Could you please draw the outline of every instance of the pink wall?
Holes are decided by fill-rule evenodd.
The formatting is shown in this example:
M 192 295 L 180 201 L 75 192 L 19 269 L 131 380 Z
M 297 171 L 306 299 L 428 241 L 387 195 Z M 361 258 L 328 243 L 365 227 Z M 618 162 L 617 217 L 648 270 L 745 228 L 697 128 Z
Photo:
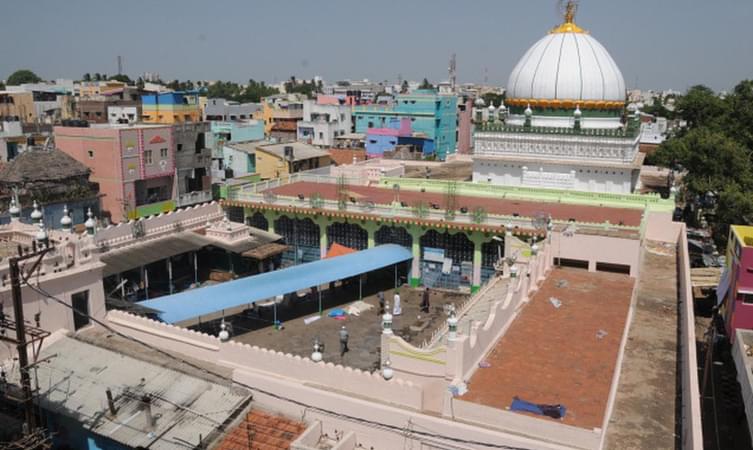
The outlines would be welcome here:
M 101 207 L 104 212 L 109 212 L 113 221 L 123 221 L 122 212 L 123 188 L 121 162 L 119 147 L 119 133 L 118 129 L 97 128 L 55 127 L 54 130 L 56 146 L 63 151 L 92 170 L 90 180 L 99 184 L 99 188 L 101 195 Z M 93 151 L 93 156 L 90 156 L 89 151 Z
M 753 248 L 745 247 L 739 247 L 739 258 L 733 254 L 733 260 L 731 263 L 731 278 L 730 283 L 731 288 L 727 295 L 728 303 L 727 321 L 729 336 L 734 340 L 734 330 L 739 329 L 753 329 L 753 304 L 744 304 L 740 297 L 739 291 L 749 292 L 753 293 Z
M 411 120 L 408 118 L 402 118 L 400 121 L 400 129 L 388 128 L 372 128 L 368 130 L 368 134 L 372 135 L 393 136 L 410 136 L 412 133 Z

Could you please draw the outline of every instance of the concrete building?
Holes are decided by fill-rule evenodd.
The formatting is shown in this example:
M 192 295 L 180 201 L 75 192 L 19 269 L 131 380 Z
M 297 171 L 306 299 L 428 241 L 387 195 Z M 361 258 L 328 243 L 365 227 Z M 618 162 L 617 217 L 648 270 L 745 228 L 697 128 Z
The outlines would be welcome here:
M 209 124 L 189 124 L 171 125 L 105 125 L 86 128 L 58 126 L 54 129 L 56 146 L 92 170 L 91 180 L 99 184 L 102 195 L 102 211 L 115 223 L 130 219 L 172 210 L 176 207 L 211 200 L 209 177 L 211 164 L 211 150 L 206 148 L 205 139 Z
M 256 173 L 256 150 L 258 146 L 268 144 L 268 141 L 260 140 L 251 141 L 230 142 L 223 145 L 223 165 L 224 175 L 221 179 L 241 177 Z
M 262 179 L 273 179 L 299 172 L 331 165 L 329 153 L 307 144 L 298 142 L 289 143 L 262 145 L 256 146 L 256 172 L 260 175 Z
M 324 86 L 323 91 L 324 94 L 331 95 L 339 97 L 352 99 L 352 104 L 367 104 L 375 102 L 378 96 L 385 93 L 385 86 L 379 83 L 371 82 L 367 80 L 343 80 L 330 85 Z
M 0 116 L 14 119 L 23 123 L 32 123 L 37 122 L 37 112 L 34 103 L 32 92 L 16 92 L 7 90 L 5 91 L 0 91 Z
M 725 321 L 727 334 L 731 340 L 735 340 L 735 331 L 739 329 L 746 330 L 753 330 L 753 274 L 748 269 L 753 266 L 753 226 L 732 225 L 730 229 L 727 247 L 724 271 L 717 290 L 717 298 L 721 314 Z
M 297 125 L 298 121 L 303 119 L 303 103 L 306 97 L 298 94 L 279 94 L 262 99 L 262 116 L 264 123 L 266 136 L 285 141 L 294 141 L 297 137 Z
M 410 119 L 411 134 L 419 134 L 429 140 L 433 141 L 434 153 L 437 159 L 443 160 L 456 151 L 456 143 L 458 118 L 457 113 L 457 97 L 449 95 L 440 95 L 432 90 L 417 90 L 413 93 L 396 95 L 394 106 L 358 106 L 354 108 L 355 128 L 356 133 L 367 133 L 370 128 L 385 128 L 390 119 Z
M 234 143 L 258 142 L 264 140 L 264 123 L 260 120 L 247 120 L 243 121 L 211 121 L 211 129 L 207 141 L 207 145 L 212 151 L 212 177 L 215 182 L 234 177 L 236 173 L 241 174 L 247 174 L 247 168 L 255 167 L 254 161 L 247 161 L 248 165 L 243 162 L 246 158 L 254 158 L 254 149 L 244 150 L 241 155 L 228 145 Z M 227 173 L 226 168 L 231 168 L 233 173 Z M 228 163 L 232 156 L 233 162 Z
M 303 119 L 297 122 L 297 140 L 321 147 L 332 147 L 335 143 L 335 138 L 346 134 L 352 132 L 352 107 L 343 103 L 332 104 L 323 98 L 315 100 L 305 100 L 303 104 Z
M 187 91 L 185 92 L 168 92 L 142 95 L 142 119 L 144 123 L 161 124 L 167 124 L 191 122 L 200 122 L 202 119 L 202 113 L 199 101 L 199 91 Z
M 220 98 L 209 98 L 203 109 L 203 120 L 208 121 L 242 121 L 262 118 L 262 107 L 260 103 L 241 103 Z
M 141 94 L 139 90 L 133 87 L 125 86 L 121 88 L 115 88 L 107 90 L 100 94 L 83 97 L 77 102 L 77 117 L 92 123 L 109 123 L 113 124 L 124 123 L 134 123 L 141 120 Z
M 474 181 L 486 183 L 612 193 L 631 193 L 636 189 L 644 156 L 638 152 L 640 130 L 639 119 L 632 113 L 624 123 L 626 92 L 622 74 L 608 52 L 589 34 L 574 23 L 574 5 L 561 25 L 552 30 L 526 53 L 510 75 L 505 105 L 488 105 L 489 111 L 484 122 L 476 125 L 474 136 Z

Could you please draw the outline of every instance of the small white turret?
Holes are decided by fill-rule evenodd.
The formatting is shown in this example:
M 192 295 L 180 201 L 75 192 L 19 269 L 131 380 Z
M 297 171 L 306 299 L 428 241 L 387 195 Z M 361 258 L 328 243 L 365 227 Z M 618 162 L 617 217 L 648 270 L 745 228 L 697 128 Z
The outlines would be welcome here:
M 38 203 L 34 199 L 33 204 L 33 210 L 30 216 L 32 222 L 40 222 L 43 216 L 42 212 L 40 211 Z
M 94 216 L 91 210 L 91 208 L 89 208 L 87 212 L 87 217 L 88 217 L 85 223 L 86 230 L 89 235 L 93 235 L 95 233 L 96 221 L 94 220 Z
M 394 371 L 391 366 L 391 361 L 387 358 L 382 365 L 382 374 L 383 378 L 387 381 L 391 380 L 394 376 Z
M 39 228 L 36 234 L 35 233 L 35 238 L 38 243 L 43 244 L 47 242 L 48 236 L 44 227 L 44 223 L 42 221 L 38 222 L 38 228 Z
M 229 340 L 230 338 L 230 334 L 228 330 L 228 326 L 224 320 L 223 319 L 220 325 L 220 331 L 218 335 L 220 341 L 225 342 Z
M 527 106 L 527 107 L 524 112 L 525 117 L 530 119 L 532 117 L 533 113 L 529 103 Z
M 61 217 L 60 222 L 61 228 L 68 231 L 72 230 L 72 220 L 69 214 L 69 211 L 66 204 L 64 206 L 62 219 Z
M 20 218 L 21 210 L 17 204 L 16 202 L 15 195 L 11 200 L 10 204 L 9 211 L 11 218 L 12 221 L 18 220 Z

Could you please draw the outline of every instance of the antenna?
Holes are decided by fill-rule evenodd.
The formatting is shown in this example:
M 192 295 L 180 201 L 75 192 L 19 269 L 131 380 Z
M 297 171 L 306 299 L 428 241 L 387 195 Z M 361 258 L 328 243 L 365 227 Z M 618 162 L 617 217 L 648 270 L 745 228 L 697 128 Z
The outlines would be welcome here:
M 454 52 L 451 56 L 449 64 L 449 79 L 451 87 L 451 90 L 454 92 L 456 89 L 456 55 Z
M 484 84 L 487 85 L 488 83 L 488 67 L 484 67 Z
M 123 73 L 122 56 L 118 55 L 117 58 L 117 73 L 118 75 L 122 75 Z

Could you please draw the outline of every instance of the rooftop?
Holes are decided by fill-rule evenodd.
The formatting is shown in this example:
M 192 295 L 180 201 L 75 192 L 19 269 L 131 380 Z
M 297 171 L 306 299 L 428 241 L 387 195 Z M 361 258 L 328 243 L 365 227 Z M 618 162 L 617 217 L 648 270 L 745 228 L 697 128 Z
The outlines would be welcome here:
M 753 226 L 737 225 L 732 225 L 731 228 L 732 231 L 739 241 L 746 247 L 753 246 Z
M 618 389 L 615 397 L 614 408 L 607 431 L 606 448 L 615 449 L 654 448 L 679 448 L 679 435 L 676 435 L 676 425 L 680 419 L 676 414 L 679 398 L 678 346 L 678 272 L 676 244 L 646 241 L 638 273 L 647 275 L 641 277 L 638 283 L 633 315 L 623 358 Z
M 289 449 L 293 441 L 302 434 L 306 427 L 304 423 L 296 421 L 280 416 L 270 414 L 257 410 L 253 410 L 246 414 L 242 421 L 225 436 L 215 450 L 266 450 Z
M 38 181 L 59 181 L 71 178 L 90 175 L 90 169 L 65 153 L 57 149 L 51 149 L 34 147 L 29 150 L 23 152 L 0 168 L 0 183 L 11 184 L 19 184 Z
M 491 367 L 478 369 L 468 383 L 469 391 L 462 399 L 502 409 L 509 407 L 514 397 L 540 404 L 560 404 L 568 408 L 562 423 L 588 429 L 597 428 L 602 426 L 635 280 L 625 275 L 563 268 L 553 270 L 504 335 L 485 358 Z M 551 299 L 560 300 L 561 306 L 555 307 Z
M 283 159 L 286 146 L 287 147 L 293 147 L 293 160 L 297 161 L 328 156 L 328 152 L 308 144 L 297 142 L 290 142 L 288 143 L 263 145 L 256 147 L 260 150 L 267 153 L 273 154 Z
M 228 147 L 235 150 L 251 154 L 256 152 L 256 149 L 260 146 L 267 144 L 269 144 L 269 140 L 258 140 L 256 141 L 247 141 L 224 143 L 225 147 Z
M 86 429 L 96 434 L 133 448 L 141 446 L 156 449 L 184 449 L 186 444 L 197 445 L 201 436 L 211 441 L 218 426 L 229 421 L 237 410 L 244 408 L 251 395 L 245 390 L 224 386 L 195 376 L 191 376 L 87 343 L 71 337 L 62 337 L 41 352 L 40 360 L 49 359 L 38 365 L 35 371 L 38 378 L 40 402 L 45 409 L 76 420 Z M 112 390 L 116 412 L 115 417 L 109 414 L 105 393 L 108 388 Z M 150 426 L 147 422 L 143 398 L 149 396 L 154 425 Z M 8 371 L 12 383 L 16 381 L 16 371 Z
M 598 207 L 599 206 L 570 205 L 559 203 L 500 199 L 492 200 L 484 197 L 464 196 L 457 195 L 456 202 L 458 208 L 465 207 L 472 211 L 480 207 L 485 209 L 487 213 L 507 216 L 518 215 L 522 217 L 533 217 L 541 213 L 551 214 L 553 219 L 566 221 L 572 218 L 581 223 L 608 223 L 637 227 L 641 224 L 642 211 L 637 209 Z M 337 200 L 338 185 L 329 183 L 318 183 L 305 181 L 284 185 L 270 190 L 275 194 L 281 196 L 296 197 L 301 193 L 307 198 L 317 193 L 327 200 Z M 379 204 L 391 204 L 395 199 L 394 189 L 379 187 L 348 185 L 349 194 L 353 194 L 361 200 L 369 200 Z M 440 193 L 400 190 L 399 200 L 411 206 L 422 204 L 435 204 L 441 207 L 446 204 L 446 194 Z

